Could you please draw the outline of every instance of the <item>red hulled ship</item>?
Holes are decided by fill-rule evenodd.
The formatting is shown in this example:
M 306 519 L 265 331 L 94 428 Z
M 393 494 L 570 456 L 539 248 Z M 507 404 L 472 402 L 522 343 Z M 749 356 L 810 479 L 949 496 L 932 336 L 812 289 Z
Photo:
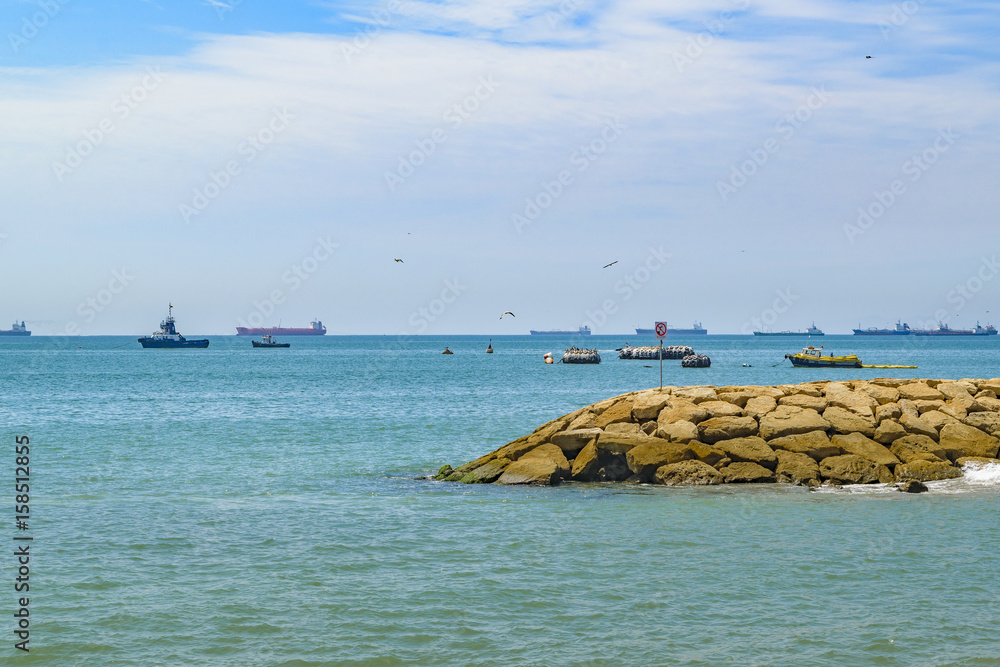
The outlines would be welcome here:
M 320 320 L 312 321 L 309 328 L 264 327 L 257 327 L 253 328 L 243 327 L 237 327 L 237 335 L 242 336 L 248 336 L 268 334 L 279 336 L 314 335 L 325 335 L 326 329 Z

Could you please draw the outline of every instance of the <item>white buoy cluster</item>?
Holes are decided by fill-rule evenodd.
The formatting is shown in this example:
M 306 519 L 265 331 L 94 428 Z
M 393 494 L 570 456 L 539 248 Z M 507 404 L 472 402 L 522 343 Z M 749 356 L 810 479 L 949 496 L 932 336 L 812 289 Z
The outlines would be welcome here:
M 565 351 L 561 361 L 565 364 L 600 364 L 601 358 L 597 349 L 586 349 L 571 347 Z
M 694 350 L 689 346 L 666 346 L 661 348 L 660 346 L 630 346 L 627 342 L 624 347 L 620 349 L 619 358 L 623 359 L 641 360 L 660 359 L 661 349 L 663 359 L 682 359 L 686 356 L 694 354 Z

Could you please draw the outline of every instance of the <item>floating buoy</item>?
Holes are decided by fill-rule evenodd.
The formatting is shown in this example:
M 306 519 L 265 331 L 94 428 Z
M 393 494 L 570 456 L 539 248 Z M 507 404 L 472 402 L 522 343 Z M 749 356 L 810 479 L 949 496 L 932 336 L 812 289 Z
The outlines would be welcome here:
M 699 354 L 693 354 L 684 357 L 681 362 L 682 367 L 693 368 L 705 368 L 710 367 L 711 361 L 708 356 Z
M 491 354 L 494 352 L 494 351 L 491 344 L 491 339 L 488 346 L 487 350 L 486 348 L 486 353 Z
M 452 355 L 454 353 L 449 349 L 451 348 L 446 347 L 442 354 L 448 355 Z
M 566 350 L 562 358 L 562 363 L 567 364 L 600 364 L 601 358 L 596 349 L 582 349 L 574 347 Z
M 543 355 L 544 363 L 547 364 L 552 364 L 554 363 L 554 359 L 551 353 L 546 353 Z

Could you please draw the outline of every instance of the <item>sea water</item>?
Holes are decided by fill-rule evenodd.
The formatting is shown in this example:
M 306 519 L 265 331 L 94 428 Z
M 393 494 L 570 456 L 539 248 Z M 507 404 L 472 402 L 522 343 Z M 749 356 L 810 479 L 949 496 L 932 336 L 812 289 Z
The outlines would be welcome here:
M 996 572 L 1000 541 L 1000 470 L 982 466 L 962 479 L 931 483 L 930 494 L 905 495 L 883 485 L 813 491 L 782 485 L 682 488 L 568 483 L 551 489 L 443 484 L 427 480 L 442 464 L 462 464 L 579 407 L 617 394 L 659 385 L 658 361 L 619 361 L 614 347 L 653 342 L 627 336 L 578 338 L 494 337 L 490 356 L 487 337 L 288 337 L 289 349 L 254 350 L 246 338 L 215 336 L 208 350 L 144 350 L 130 337 L 0 339 L 0 404 L 6 442 L 4 540 L 0 653 L 6 664 L 433 665 L 1000 665 L 1000 592 Z M 850 337 L 788 338 L 678 336 L 667 344 L 688 344 L 713 358 L 710 369 L 683 369 L 676 360 L 663 363 L 664 384 L 774 384 L 830 378 L 917 377 L 992 377 L 1000 375 L 999 338 Z M 836 354 L 857 353 L 866 363 L 917 364 L 918 370 L 794 369 L 783 355 L 820 342 Z M 16 649 L 15 544 L 16 536 L 31 535 L 29 654 Z M 14 440 L 30 437 L 30 519 L 24 532 L 14 528 Z M 544 365 L 541 356 L 573 344 L 597 346 L 605 360 L 598 366 Z

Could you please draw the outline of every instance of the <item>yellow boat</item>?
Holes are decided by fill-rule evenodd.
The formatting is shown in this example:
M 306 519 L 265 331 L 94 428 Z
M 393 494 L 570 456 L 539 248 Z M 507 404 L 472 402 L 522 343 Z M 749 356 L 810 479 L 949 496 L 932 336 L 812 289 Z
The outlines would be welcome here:
M 824 368 L 831 367 L 854 368 L 862 368 L 862 361 L 856 355 L 836 356 L 832 355 L 824 356 L 822 352 L 823 346 L 819 348 L 809 347 L 803 348 L 801 352 L 796 354 L 786 354 L 785 358 L 790 360 L 795 367 L 820 367 Z

